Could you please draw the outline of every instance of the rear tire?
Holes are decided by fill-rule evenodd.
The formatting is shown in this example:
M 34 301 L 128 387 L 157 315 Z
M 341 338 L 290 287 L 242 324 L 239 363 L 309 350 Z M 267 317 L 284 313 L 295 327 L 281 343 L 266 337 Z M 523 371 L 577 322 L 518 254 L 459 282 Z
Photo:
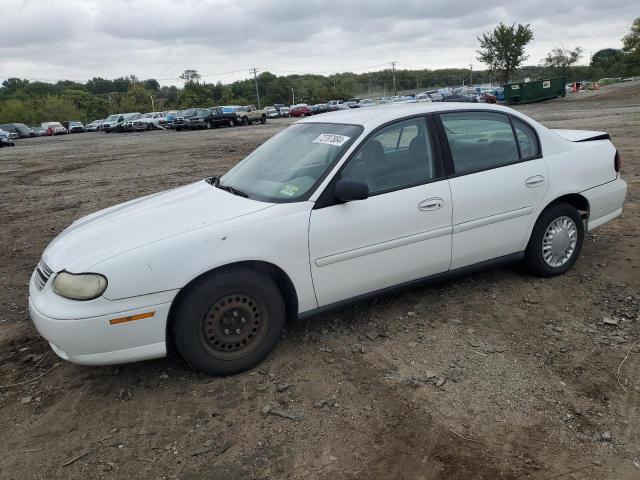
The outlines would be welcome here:
M 249 121 L 247 117 L 243 117 L 241 123 L 242 126 L 247 126 L 249 125 Z
M 264 115 L 262 115 L 260 121 L 261 124 L 266 124 L 267 120 L 266 116 Z
M 248 269 L 234 268 L 207 276 L 195 283 L 177 302 L 174 312 L 173 334 L 176 346 L 185 361 L 195 369 L 214 375 L 229 375 L 250 369 L 266 358 L 278 342 L 286 317 L 284 301 L 278 288 L 270 276 Z
M 579 211 L 571 205 L 563 203 L 550 206 L 542 212 L 533 229 L 525 254 L 525 264 L 530 272 L 541 277 L 550 277 L 562 274 L 569 270 L 575 263 L 580 254 L 584 238 L 584 223 Z

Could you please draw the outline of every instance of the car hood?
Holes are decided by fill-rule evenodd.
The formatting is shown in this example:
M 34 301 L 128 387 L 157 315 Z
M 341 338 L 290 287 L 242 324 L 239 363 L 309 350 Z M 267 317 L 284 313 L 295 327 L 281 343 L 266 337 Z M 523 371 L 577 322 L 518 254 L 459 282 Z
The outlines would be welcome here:
M 229 220 L 268 208 L 273 204 L 243 198 L 217 188 L 203 180 L 193 184 L 126 202 L 97 212 L 77 220 L 52 241 L 43 254 L 43 261 L 54 271 L 67 270 L 74 273 L 86 271 L 95 264 L 123 253 L 167 238 Z

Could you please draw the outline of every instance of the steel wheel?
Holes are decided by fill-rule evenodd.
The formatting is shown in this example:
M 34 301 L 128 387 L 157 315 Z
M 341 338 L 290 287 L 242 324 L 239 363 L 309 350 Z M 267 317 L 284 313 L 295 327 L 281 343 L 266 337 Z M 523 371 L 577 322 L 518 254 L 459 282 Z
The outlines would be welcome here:
M 576 249 L 578 234 L 575 222 L 570 218 L 566 216 L 562 216 L 552 221 L 547 228 L 543 236 L 542 243 L 542 255 L 545 263 L 551 267 L 555 268 L 563 266 L 570 260 Z
M 264 306 L 248 295 L 241 293 L 222 296 L 216 300 L 202 319 L 201 338 L 202 345 L 212 357 L 227 360 L 232 360 L 246 356 L 260 344 L 269 327 L 269 317 Z

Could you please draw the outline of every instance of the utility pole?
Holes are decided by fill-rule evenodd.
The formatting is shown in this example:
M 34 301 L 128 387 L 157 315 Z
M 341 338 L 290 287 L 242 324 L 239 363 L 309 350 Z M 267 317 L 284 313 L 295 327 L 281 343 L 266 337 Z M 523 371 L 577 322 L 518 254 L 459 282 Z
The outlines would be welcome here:
M 291 86 L 288 87 L 291 89 L 292 97 L 292 101 L 291 105 L 295 105 L 295 97 L 294 88 Z
M 419 76 L 416 76 L 416 93 L 418 92 L 419 88 Z
M 472 65 L 473 67 L 471 60 L 470 61 L 470 65 L 469 63 L 470 68 L 469 85 L 469 87 L 472 83 Z
M 153 95 L 150 95 L 150 97 L 152 105 L 152 111 L 155 111 L 154 100 L 154 99 Z
M 370 98 L 371 94 L 371 74 L 369 74 L 368 77 L 368 95 Z
M 257 78 L 257 69 L 254 67 L 252 71 L 253 71 L 255 83 L 256 92 L 258 107 L 258 109 L 261 109 L 260 102 L 259 92 Z
M 393 92 L 394 96 L 397 96 L 396 81 L 396 74 L 395 67 L 397 62 L 396 61 L 392 61 L 394 62 L 391 62 L 393 75 Z

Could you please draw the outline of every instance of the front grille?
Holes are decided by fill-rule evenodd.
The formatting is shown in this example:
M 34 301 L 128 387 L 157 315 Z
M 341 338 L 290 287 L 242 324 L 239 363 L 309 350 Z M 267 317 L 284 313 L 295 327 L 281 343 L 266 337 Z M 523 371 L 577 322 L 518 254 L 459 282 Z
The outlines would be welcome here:
M 35 270 L 36 275 L 35 276 L 35 284 L 38 290 L 42 290 L 46 283 L 53 273 L 53 272 L 42 260 L 37 266 Z

